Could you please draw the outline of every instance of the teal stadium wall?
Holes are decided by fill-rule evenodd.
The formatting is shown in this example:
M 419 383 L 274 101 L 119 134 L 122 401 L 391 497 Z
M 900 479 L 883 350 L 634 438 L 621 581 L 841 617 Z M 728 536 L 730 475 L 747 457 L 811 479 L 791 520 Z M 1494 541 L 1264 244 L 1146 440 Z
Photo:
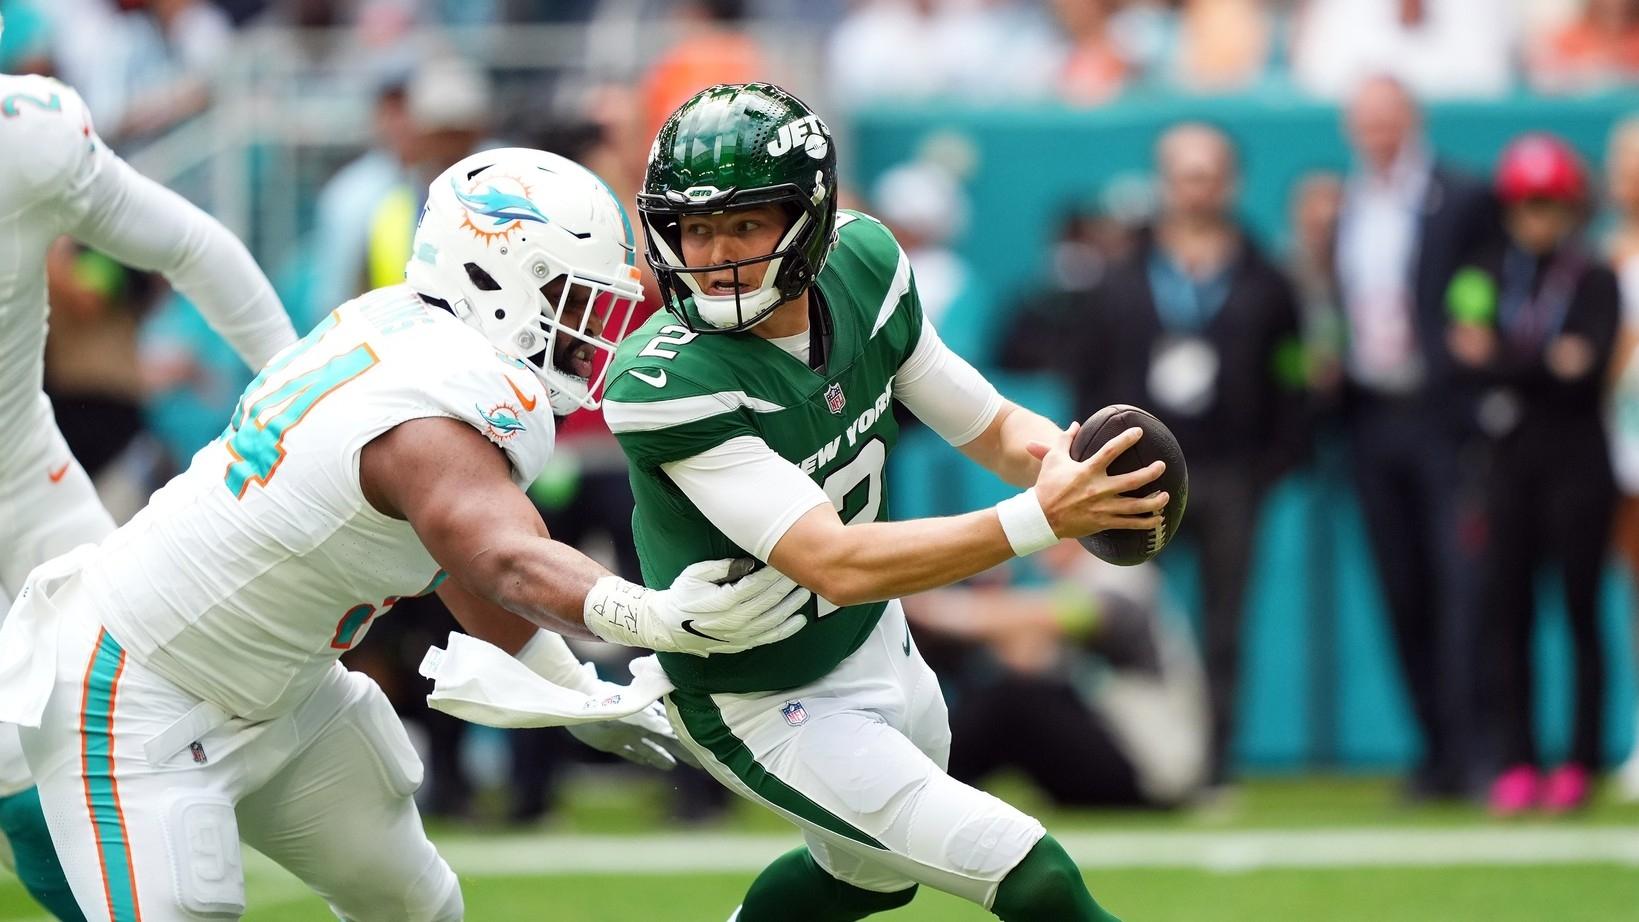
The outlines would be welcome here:
M 947 131 L 968 139 L 977 158 L 967 185 L 973 219 L 957 245 L 990 290 L 990 309 L 948 317 L 942 332 L 955 348 L 983 367 L 1012 302 L 1033 286 L 1045 246 L 1067 204 L 1091 199 L 1112 177 L 1147 171 L 1153 142 L 1161 129 L 1179 119 L 1206 119 L 1224 128 L 1242 149 L 1242 216 L 1267 249 L 1280 252 L 1289 190 L 1296 179 L 1314 169 L 1342 170 L 1349 164 L 1336 108 L 1282 96 L 1223 100 L 1135 99 L 1092 111 L 1060 108 L 879 110 L 856 115 L 843 137 L 844 181 L 863 195 L 881 172 L 915 155 L 928 138 Z M 1392 652 L 1341 447 L 1332 439 L 1323 441 L 1316 465 L 1287 478 L 1271 495 L 1263 512 L 1249 603 L 1240 729 L 1233 749 L 1244 767 L 1271 771 L 1320 767 L 1368 770 L 1406 765 L 1419 747 Z M 1441 105 L 1428 112 L 1429 135 L 1438 153 L 1476 172 L 1487 171 L 1507 140 L 1525 130 L 1552 130 L 1568 138 L 1593 164 L 1601 163 L 1607 131 L 1616 119 L 1639 109 L 1639 93 L 1580 99 L 1516 99 L 1501 103 Z M 896 518 L 961 511 L 996 502 L 1011 490 L 923 431 L 909 436 L 895 458 L 893 512 Z M 1625 755 L 1634 735 L 1633 604 L 1626 575 L 1609 569 L 1603 611 L 1610 679 L 1606 744 L 1612 759 Z M 1563 751 L 1569 735 L 1569 646 L 1554 582 L 1545 580 L 1541 592 L 1549 613 L 1539 637 L 1539 722 L 1548 755 Z M 1095 408 L 1071 408 L 1053 383 L 1036 377 L 997 376 L 1005 393 L 1060 420 L 1085 415 Z M 1187 546 L 1164 554 L 1171 589 L 1187 604 L 1196 594 Z

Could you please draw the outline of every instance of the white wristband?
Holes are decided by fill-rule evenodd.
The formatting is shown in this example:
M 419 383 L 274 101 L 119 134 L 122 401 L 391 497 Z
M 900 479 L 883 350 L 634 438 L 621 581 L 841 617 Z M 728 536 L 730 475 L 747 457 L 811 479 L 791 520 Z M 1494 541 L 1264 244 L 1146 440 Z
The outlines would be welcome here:
M 514 655 L 516 659 L 536 674 L 550 681 L 576 691 L 591 693 L 595 686 L 583 663 L 578 659 L 559 635 L 545 630 L 540 630 Z
M 1021 557 L 1029 555 L 1057 544 L 1060 539 L 1054 532 L 1036 495 L 1033 488 L 998 503 L 995 507 L 1001 525 L 1015 554 Z
M 649 590 L 616 576 L 611 575 L 600 578 L 588 593 L 583 606 L 584 626 L 605 641 L 626 646 L 645 646 L 640 635 L 641 605 Z

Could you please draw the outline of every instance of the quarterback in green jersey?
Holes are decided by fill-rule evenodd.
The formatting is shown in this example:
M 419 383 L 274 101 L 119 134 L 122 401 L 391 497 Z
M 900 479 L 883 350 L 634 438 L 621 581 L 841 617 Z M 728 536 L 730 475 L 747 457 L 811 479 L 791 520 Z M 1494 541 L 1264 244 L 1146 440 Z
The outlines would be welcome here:
M 946 585 L 1065 539 L 1112 528 L 1155 528 L 1167 496 L 1122 497 L 1158 477 L 1161 466 L 1110 476 L 1105 467 L 1140 436 L 1130 429 L 1083 463 L 1067 455 L 1073 433 L 1003 399 L 972 367 L 947 349 L 923 316 L 909 261 L 886 228 L 870 216 L 837 208 L 836 157 L 828 127 L 805 104 L 777 86 L 713 86 L 684 103 L 664 124 L 654 144 L 639 201 L 649 259 L 668 307 L 620 344 L 603 406 L 629 461 L 635 497 L 634 532 L 646 584 L 663 585 L 697 560 L 753 556 L 815 591 L 803 629 L 784 640 L 732 654 L 659 656 L 676 690 L 665 701 L 678 736 L 721 783 L 798 824 L 807 844 L 775 861 L 752 885 L 735 917 L 740 922 L 841 922 L 906 904 L 920 882 L 978 902 L 1005 920 L 1107 920 L 1066 853 L 1035 819 L 945 774 L 950 735 L 938 683 L 912 642 L 897 596 Z M 952 517 L 890 522 L 884 462 L 896 441 L 895 400 L 976 461 L 1027 491 L 992 508 Z

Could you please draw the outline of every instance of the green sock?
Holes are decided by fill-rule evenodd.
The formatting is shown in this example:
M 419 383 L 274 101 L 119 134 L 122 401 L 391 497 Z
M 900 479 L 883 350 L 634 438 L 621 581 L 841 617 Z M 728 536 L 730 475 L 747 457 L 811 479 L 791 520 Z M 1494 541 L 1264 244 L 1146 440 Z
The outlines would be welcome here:
M 1036 844 L 1026 856 L 1001 882 L 990 910 L 1005 922 L 1120 922 L 1117 918 L 1099 906 L 1090 893 L 1076 864 L 1051 835 L 1047 835 Z
M 768 866 L 750 886 L 736 922 L 855 922 L 875 913 L 890 910 L 908 904 L 916 892 L 915 886 L 899 891 L 884 893 L 858 888 L 834 878 L 818 866 L 806 848 L 797 848 L 783 855 Z
M 86 922 L 73 896 L 49 835 L 36 787 L 14 795 L 0 798 L 0 828 L 10 842 L 16 864 L 16 874 L 26 890 L 45 908 L 63 922 Z

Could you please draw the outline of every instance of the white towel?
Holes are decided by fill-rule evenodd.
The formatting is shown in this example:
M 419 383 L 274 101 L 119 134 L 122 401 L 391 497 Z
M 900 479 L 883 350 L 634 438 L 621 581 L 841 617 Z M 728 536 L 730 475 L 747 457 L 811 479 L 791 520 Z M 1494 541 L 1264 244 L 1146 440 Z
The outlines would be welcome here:
M 446 648 L 430 648 L 420 667 L 420 673 L 436 682 L 427 700 L 431 707 L 470 722 L 501 728 L 529 728 L 567 725 L 619 719 L 639 712 L 674 689 L 653 655 L 632 661 L 633 682 L 611 694 L 590 695 L 558 685 L 542 677 L 500 649 L 469 635 L 451 632 Z
M 0 722 L 38 728 L 55 684 L 58 641 L 62 619 L 51 597 L 70 578 L 76 575 L 95 555 L 96 545 L 83 545 L 65 554 L 44 563 L 31 571 L 22 590 L 0 628 Z

